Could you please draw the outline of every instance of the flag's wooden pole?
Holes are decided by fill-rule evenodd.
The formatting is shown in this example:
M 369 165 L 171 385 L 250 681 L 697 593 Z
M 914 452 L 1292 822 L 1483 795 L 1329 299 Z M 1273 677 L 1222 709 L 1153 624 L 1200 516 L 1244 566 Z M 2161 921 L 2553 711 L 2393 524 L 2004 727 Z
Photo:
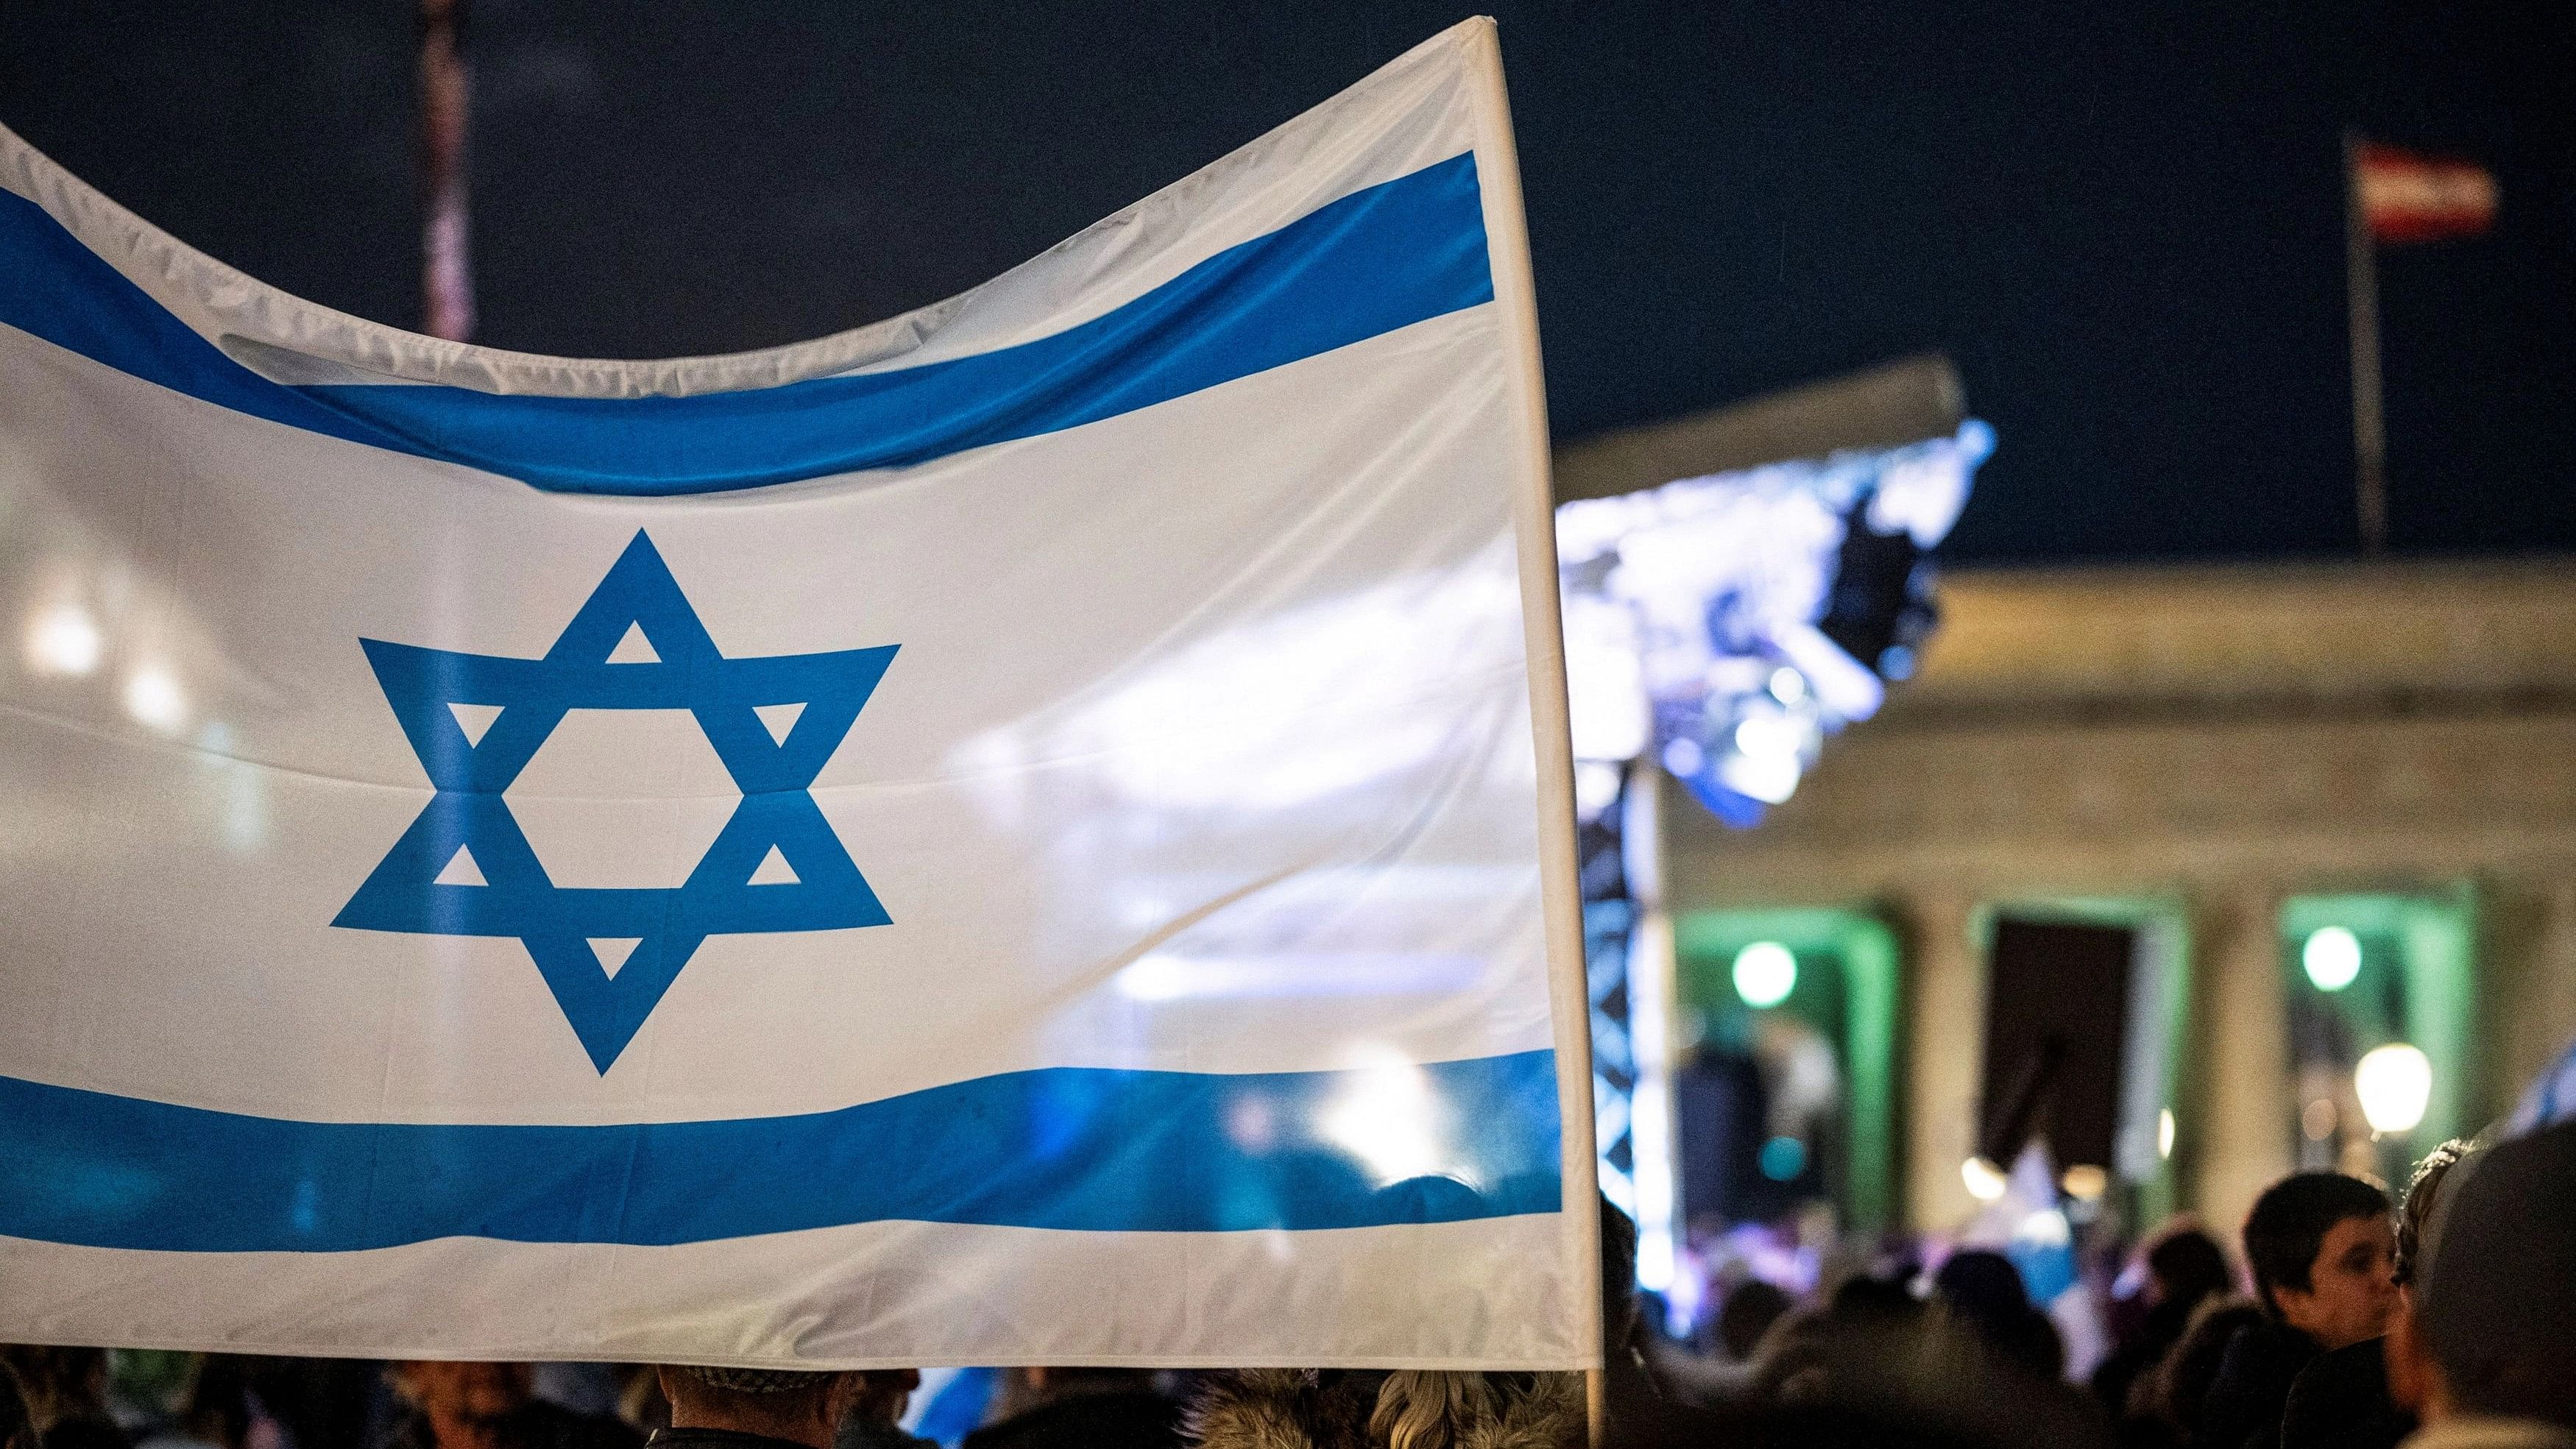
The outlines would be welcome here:
M 1569 714 L 1559 604 L 1549 438 L 1530 260 L 1511 121 L 1494 21 L 1484 17 L 1470 43 L 1479 86 L 1476 154 L 1495 301 L 1511 342 L 1510 377 L 1515 418 L 1513 501 L 1539 791 L 1540 869 L 1559 1070 L 1569 1281 L 1591 1288 L 1575 1306 L 1591 1362 L 1585 1372 L 1590 1442 L 1599 1449 L 1605 1432 L 1606 1381 L 1599 1356 L 1602 1352 L 1599 1197 L 1593 1111 L 1589 1002 L 1584 966 Z
M 2373 557 L 2385 551 L 2387 532 L 2384 414 L 2376 275 L 2376 245 L 2362 195 L 2360 137 L 2347 130 L 2343 146 L 2347 211 L 2347 271 L 2354 438 L 2356 453 L 2356 503 L 2363 553 Z

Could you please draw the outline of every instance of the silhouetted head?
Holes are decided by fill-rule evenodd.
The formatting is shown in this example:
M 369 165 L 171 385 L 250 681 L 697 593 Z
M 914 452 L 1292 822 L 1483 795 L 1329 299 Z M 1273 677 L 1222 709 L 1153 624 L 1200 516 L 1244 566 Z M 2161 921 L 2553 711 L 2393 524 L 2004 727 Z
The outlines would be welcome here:
M 691 1365 L 663 1365 L 660 1370 L 661 1385 L 671 1404 L 673 1428 L 709 1428 L 767 1436 L 818 1449 L 829 1449 L 841 1420 L 849 1414 L 866 1386 L 866 1376 L 856 1372 L 826 1372 Z
M 2454 1408 L 2467 1413 L 2535 1418 L 2576 1430 L 2576 1121 L 2482 1151 L 2455 1168 L 2434 1211 L 2421 1271 L 2416 1313 Z
M 1859 1274 L 1845 1280 L 1834 1289 L 1829 1299 L 1829 1315 L 1836 1320 L 1904 1320 L 1916 1315 L 1921 1307 L 1902 1283 L 1868 1274 Z
M 1934 1277 L 1934 1297 L 1955 1314 L 1976 1323 L 1999 1323 L 2015 1320 L 2033 1311 L 2023 1280 L 2014 1265 L 2001 1254 L 1984 1250 L 1966 1250 L 1951 1254 Z
M 2442 1186 L 2449 1173 L 2471 1149 L 2471 1143 L 2454 1138 L 2439 1145 L 2417 1164 L 2403 1196 L 2395 1221 L 2392 1257 L 2392 1280 L 2401 1287 L 2408 1287 L 2420 1271 L 2423 1241 Z
M 2224 1293 L 2231 1285 L 2230 1271 L 2221 1248 L 2208 1234 L 2193 1226 L 2166 1233 L 2147 1253 L 2146 1266 L 2155 1286 L 2157 1302 L 2189 1306 L 2214 1293 Z
M 1750 1358 L 1768 1330 L 1790 1309 L 1791 1299 L 1782 1289 L 1756 1278 L 1742 1283 L 1726 1296 L 1715 1325 L 1719 1343 L 1728 1359 L 1740 1362 Z

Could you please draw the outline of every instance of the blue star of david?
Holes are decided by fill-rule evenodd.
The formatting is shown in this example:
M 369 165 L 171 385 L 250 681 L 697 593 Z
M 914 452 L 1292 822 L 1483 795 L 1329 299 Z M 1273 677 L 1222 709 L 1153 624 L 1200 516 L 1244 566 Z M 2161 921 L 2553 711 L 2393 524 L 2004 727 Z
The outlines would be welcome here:
M 808 791 L 897 653 L 897 645 L 800 655 L 724 658 L 648 537 L 640 530 L 542 659 L 495 657 L 361 639 L 380 686 L 435 789 L 432 799 L 335 918 L 334 926 L 380 931 L 519 938 L 595 1067 L 605 1075 L 699 946 L 711 934 L 819 931 L 890 924 L 890 919 Z M 563 888 L 552 883 L 502 796 L 571 709 L 688 709 L 743 795 L 738 808 L 678 888 Z M 629 628 L 641 631 L 657 662 L 609 663 Z M 450 705 L 500 707 L 477 740 L 470 738 Z M 803 704 L 783 739 L 773 737 L 756 707 Z M 794 875 L 794 883 L 750 883 L 774 847 Z M 484 884 L 440 883 L 461 850 L 469 851 Z M 612 973 L 589 942 L 641 940 Z

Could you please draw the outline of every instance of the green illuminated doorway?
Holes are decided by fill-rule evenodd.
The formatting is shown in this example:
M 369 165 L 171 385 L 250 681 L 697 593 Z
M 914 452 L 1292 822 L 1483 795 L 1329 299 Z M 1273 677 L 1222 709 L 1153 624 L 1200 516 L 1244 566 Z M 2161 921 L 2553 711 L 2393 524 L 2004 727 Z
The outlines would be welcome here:
M 2435 890 L 2302 895 L 2283 902 L 2278 922 L 2294 1081 L 2291 1129 L 2299 1166 L 2367 1172 L 2399 1184 L 2412 1160 L 2447 1138 L 2470 1135 L 2482 1121 L 2474 1099 L 2477 909 L 2474 889 L 2465 883 Z M 2373 1049 L 2409 1047 L 2421 1053 L 2420 1059 L 2381 1064 L 2398 1068 L 2395 1082 L 2363 1070 Z
M 1832 1118 L 1804 1137 L 1794 1130 L 1770 1132 L 1748 1157 L 1759 1174 L 1783 1185 L 1800 1184 L 1834 1202 L 1845 1225 L 1865 1232 L 1887 1228 L 1896 1218 L 1897 1105 L 1895 1092 L 1900 1006 L 1900 955 L 1894 934 L 1875 915 L 1858 910 L 1809 908 L 1699 911 L 1681 914 L 1675 920 L 1677 1024 L 1709 1050 L 1750 1057 L 1757 1042 L 1819 1039 L 1830 1047 L 1837 1076 Z

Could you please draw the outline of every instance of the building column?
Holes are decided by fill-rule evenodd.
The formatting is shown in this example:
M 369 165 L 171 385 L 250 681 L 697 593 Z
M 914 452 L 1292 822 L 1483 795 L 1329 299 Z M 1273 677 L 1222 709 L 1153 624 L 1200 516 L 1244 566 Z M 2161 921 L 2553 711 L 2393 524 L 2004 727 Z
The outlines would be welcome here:
M 1980 1206 L 1967 1194 L 1960 1168 L 1975 1149 L 1982 1052 L 1985 971 L 1973 938 L 1974 899 L 1964 894 L 1905 897 L 1899 907 L 1908 942 L 1903 1035 L 1904 1222 L 1915 1231 L 1949 1231 L 1964 1223 Z
M 2195 1206 L 2206 1227 L 2235 1253 L 2245 1212 L 2264 1189 L 2292 1170 L 2288 1033 L 2277 932 L 2278 901 L 2273 891 L 2258 888 L 2229 891 L 2199 911 L 2202 966 L 2197 1010 L 2199 1047 L 2178 1117 L 2177 1152 L 2189 1168 L 2185 1179 L 2196 1184 Z
M 2561 880 L 2544 884 L 2507 882 L 2491 885 L 2482 900 L 2483 928 L 2478 957 L 2483 1038 L 2483 1106 L 2493 1117 L 2509 1114 L 2531 1082 L 2576 1038 L 2576 883 Z

